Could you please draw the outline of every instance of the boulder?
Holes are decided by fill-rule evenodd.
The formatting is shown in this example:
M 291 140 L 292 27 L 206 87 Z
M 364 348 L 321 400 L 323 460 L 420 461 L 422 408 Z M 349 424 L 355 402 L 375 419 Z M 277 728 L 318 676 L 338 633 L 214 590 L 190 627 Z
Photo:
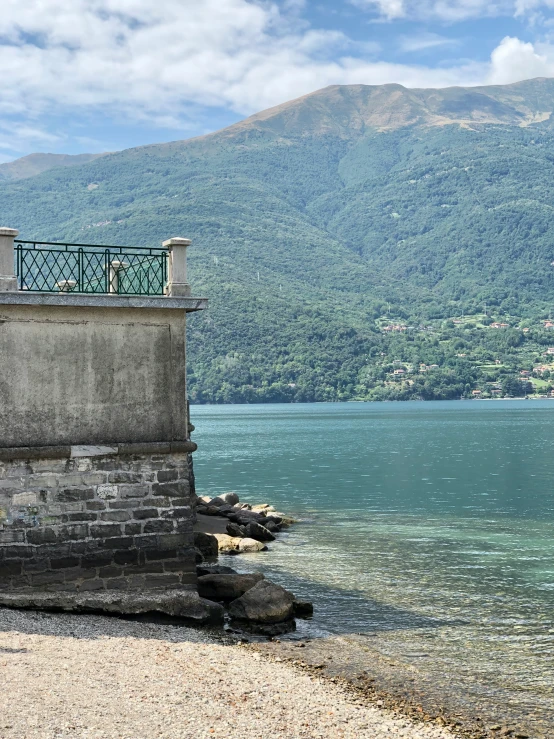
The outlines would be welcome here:
M 195 558 L 195 562 L 197 565 L 203 563 L 205 558 L 201 551 L 197 548 L 194 548 Z
M 314 607 L 312 602 L 308 601 L 303 601 L 295 599 L 293 604 L 294 614 L 295 616 L 301 618 L 309 618 L 313 616 Z
M 250 522 L 246 527 L 245 533 L 247 537 L 260 541 L 266 542 L 275 540 L 275 536 L 263 526 L 259 524 L 254 522 Z
M 272 533 L 277 533 L 281 530 L 281 526 L 270 519 L 268 519 L 264 524 L 264 528 L 265 528 Z
M 201 502 L 206 505 L 212 500 L 212 496 L 200 496 L 198 499 L 199 502 Z
M 281 516 L 278 516 L 274 514 L 270 514 L 272 515 L 267 516 L 267 521 L 271 521 L 276 524 L 281 524 L 283 520 Z
M 207 507 L 203 505 L 197 505 L 196 510 L 197 514 L 200 514 L 207 515 Z
M 205 508 L 205 515 L 216 516 L 220 515 L 219 514 L 219 508 L 216 506 L 210 505 Z
M 238 574 L 235 570 L 230 567 L 216 564 L 212 565 L 205 564 L 201 564 L 196 566 L 196 571 L 198 578 L 204 575 L 215 574 Z
M 232 537 L 244 538 L 245 534 L 244 529 L 235 523 L 229 522 L 226 527 L 226 532 Z
M 224 494 L 220 496 L 223 501 L 228 504 L 232 506 L 233 506 L 239 503 L 239 497 L 236 493 L 232 492 L 229 492 Z
M 294 610 L 294 595 L 280 586 L 263 579 L 248 590 L 240 597 L 232 601 L 227 608 L 231 617 L 241 621 L 252 621 L 262 623 L 276 623 L 290 620 L 293 616 Z
M 241 553 L 249 553 L 261 551 L 267 551 L 267 546 L 263 543 L 248 537 L 246 537 L 241 539 L 237 550 Z
M 239 598 L 247 592 L 259 582 L 264 579 L 264 575 L 260 573 L 254 574 L 209 574 L 198 578 L 198 592 L 200 597 L 215 601 L 233 601 Z
M 219 508 L 221 506 L 225 504 L 225 502 L 222 498 L 218 497 L 213 497 L 208 503 L 209 506 L 214 506 Z
M 215 536 L 201 532 L 194 532 L 194 546 L 202 555 L 205 559 L 217 558 L 218 554 L 218 542 Z
M 229 536 L 228 534 L 214 534 L 214 536 L 217 540 L 218 544 L 218 548 L 220 552 L 238 552 L 238 547 L 241 540 L 238 538 Z
M 225 503 L 221 506 L 219 506 L 218 511 L 219 511 L 219 515 L 227 515 L 233 513 L 234 515 L 235 511 L 235 510 L 233 506 Z
M 269 508 L 269 504 L 257 504 L 252 506 L 252 510 L 260 512 L 260 511 L 264 511 Z

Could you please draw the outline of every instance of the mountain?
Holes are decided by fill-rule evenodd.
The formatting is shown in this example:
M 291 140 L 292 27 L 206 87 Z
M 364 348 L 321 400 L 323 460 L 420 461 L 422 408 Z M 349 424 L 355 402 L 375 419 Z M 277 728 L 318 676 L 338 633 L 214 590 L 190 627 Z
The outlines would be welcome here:
M 522 374 L 547 361 L 542 357 L 553 337 L 540 321 L 549 317 L 554 299 L 553 271 L 554 249 L 554 80 L 540 79 L 504 86 L 411 91 L 398 85 L 330 87 L 263 112 L 209 136 L 111 153 L 79 166 L 54 169 L 23 180 L 0 183 L 2 224 L 19 228 L 22 238 L 110 244 L 155 244 L 174 234 L 191 237 L 190 272 L 195 293 L 210 297 L 210 310 L 190 320 L 189 380 L 195 402 L 233 402 L 455 397 L 517 391 Z M 535 389 L 549 389 L 549 367 L 532 379 Z M 488 328 L 492 322 L 508 325 L 500 329 Z
M 77 166 L 91 161 L 105 155 L 104 153 L 71 155 L 42 153 L 34 153 L 7 163 L 0 164 L 0 181 L 5 180 L 16 180 L 28 178 L 57 167 L 66 167 Z

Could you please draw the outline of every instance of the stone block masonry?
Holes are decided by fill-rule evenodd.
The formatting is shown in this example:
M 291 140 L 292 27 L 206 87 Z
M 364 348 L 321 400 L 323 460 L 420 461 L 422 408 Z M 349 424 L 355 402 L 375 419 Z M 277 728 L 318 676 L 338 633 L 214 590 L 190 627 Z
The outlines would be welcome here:
M 0 452 L 0 592 L 34 590 L 54 592 L 135 591 L 196 588 L 195 557 L 192 528 L 194 517 L 190 458 L 188 451 L 173 451 L 169 448 L 162 453 L 124 453 L 125 445 L 119 447 L 71 447 L 63 457 L 63 451 L 52 449 L 50 459 L 46 450 L 23 459 L 19 450 L 17 459 L 6 449 Z

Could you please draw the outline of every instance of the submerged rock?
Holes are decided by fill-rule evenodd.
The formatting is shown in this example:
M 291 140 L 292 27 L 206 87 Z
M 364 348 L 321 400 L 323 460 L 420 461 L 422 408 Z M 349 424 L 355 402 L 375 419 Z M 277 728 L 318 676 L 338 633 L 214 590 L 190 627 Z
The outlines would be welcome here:
M 229 604 L 228 611 L 231 616 L 240 621 L 253 621 L 263 623 L 276 623 L 290 620 L 293 616 L 294 610 L 294 595 L 280 586 L 264 579 L 248 590 L 240 597 Z
M 260 573 L 253 574 L 210 574 L 198 578 L 198 592 L 201 597 L 217 601 L 233 601 L 239 598 L 264 579 L 264 575 Z
M 301 618 L 310 618 L 313 614 L 314 608 L 312 602 L 299 600 L 295 598 L 293 604 L 294 616 Z

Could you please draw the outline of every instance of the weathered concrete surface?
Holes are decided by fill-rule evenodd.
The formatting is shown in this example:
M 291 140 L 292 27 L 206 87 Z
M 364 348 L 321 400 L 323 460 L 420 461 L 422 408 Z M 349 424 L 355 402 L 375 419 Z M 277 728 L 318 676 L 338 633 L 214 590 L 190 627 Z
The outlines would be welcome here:
M 12 593 L 0 593 L 0 606 L 14 608 L 57 611 L 80 613 L 105 613 L 125 615 L 134 615 L 150 613 L 160 613 L 181 619 L 187 623 L 201 625 L 221 625 L 224 619 L 224 611 L 221 605 L 202 598 L 195 591 L 170 590 L 159 593 L 146 591 L 135 593 L 100 592 L 83 594 L 59 593 L 54 594 L 40 591 Z
M 64 294 L 65 305 L 27 305 L 4 303 L 0 294 L 0 447 L 45 446 L 179 441 L 188 439 L 186 402 L 185 331 L 186 314 L 184 309 L 153 308 L 85 307 L 71 302 L 72 295 Z

